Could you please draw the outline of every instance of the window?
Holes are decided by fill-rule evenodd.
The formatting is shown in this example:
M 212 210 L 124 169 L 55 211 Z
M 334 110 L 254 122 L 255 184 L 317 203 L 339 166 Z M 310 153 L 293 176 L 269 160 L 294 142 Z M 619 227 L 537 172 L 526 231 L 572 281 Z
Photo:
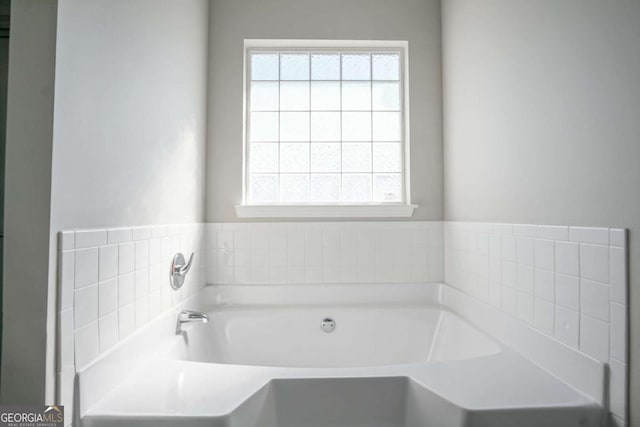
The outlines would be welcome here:
M 377 47 L 373 41 L 369 46 L 336 46 L 334 41 L 331 46 L 249 46 L 246 51 L 245 103 L 246 107 L 245 168 L 245 205 L 408 205 L 406 166 L 408 152 L 405 109 L 405 46 L 396 42 Z

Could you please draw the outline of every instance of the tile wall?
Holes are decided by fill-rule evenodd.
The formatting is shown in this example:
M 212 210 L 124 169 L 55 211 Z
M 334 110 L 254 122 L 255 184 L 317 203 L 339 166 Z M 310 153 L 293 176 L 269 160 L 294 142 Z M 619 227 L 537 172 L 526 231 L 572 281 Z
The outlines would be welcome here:
M 75 373 L 155 318 L 194 293 L 205 285 L 204 253 L 205 243 L 204 224 L 178 225 L 66 231 L 59 232 L 59 253 L 58 336 L 57 349 L 58 401 L 65 405 L 66 421 L 71 422 L 73 390 L 73 381 Z M 183 287 L 177 291 L 172 290 L 167 279 L 171 260 L 175 252 L 183 252 L 187 258 L 191 252 L 195 252 L 193 267 L 187 276 Z
M 445 281 L 465 293 L 493 306 L 539 331 L 608 365 L 610 377 L 609 399 L 614 421 L 623 424 L 627 413 L 625 394 L 628 368 L 627 349 L 627 238 L 625 229 L 479 223 L 445 222 Z
M 207 223 L 207 279 L 210 284 L 309 283 L 376 283 L 441 282 L 444 278 L 443 237 L 442 221 L 427 222 L 373 222 L 349 222 L 229 223 Z

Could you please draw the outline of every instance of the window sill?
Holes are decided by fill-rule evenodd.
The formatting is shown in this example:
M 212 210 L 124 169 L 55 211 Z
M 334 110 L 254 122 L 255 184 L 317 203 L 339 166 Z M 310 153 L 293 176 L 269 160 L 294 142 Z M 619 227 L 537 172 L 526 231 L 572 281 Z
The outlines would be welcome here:
M 392 205 L 278 205 L 235 205 L 236 214 L 238 218 L 408 218 L 412 216 L 417 205 L 396 204 Z

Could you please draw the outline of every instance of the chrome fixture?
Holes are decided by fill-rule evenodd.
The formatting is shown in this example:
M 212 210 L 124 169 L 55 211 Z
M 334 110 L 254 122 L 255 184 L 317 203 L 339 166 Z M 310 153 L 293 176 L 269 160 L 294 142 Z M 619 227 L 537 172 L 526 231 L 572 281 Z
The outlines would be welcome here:
M 177 335 L 182 332 L 181 328 L 182 324 L 195 322 L 208 323 L 209 319 L 208 315 L 204 313 L 195 311 L 187 310 L 182 310 L 178 316 L 176 330 Z
M 194 256 L 194 253 L 192 253 L 187 263 L 185 263 L 185 258 L 182 253 L 178 253 L 174 255 L 171 266 L 170 275 L 170 282 L 171 286 L 175 291 L 181 288 L 184 282 L 186 275 L 191 268 Z
M 326 318 L 321 321 L 320 327 L 323 332 L 328 333 L 335 331 L 336 323 L 333 319 L 330 318 Z

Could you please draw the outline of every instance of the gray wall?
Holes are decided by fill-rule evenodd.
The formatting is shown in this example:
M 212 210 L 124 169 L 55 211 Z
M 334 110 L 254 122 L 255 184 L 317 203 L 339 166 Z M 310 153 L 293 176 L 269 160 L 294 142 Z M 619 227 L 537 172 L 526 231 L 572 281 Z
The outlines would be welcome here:
M 11 248 L 4 251 L 2 376 L 0 387 L 0 400 L 3 404 L 14 403 L 27 404 L 45 401 L 47 286 L 48 280 L 52 135 L 53 123 L 55 51 L 57 0 L 19 0 L 12 5 L 7 114 L 5 204 L 5 248 Z
M 411 170 L 412 202 L 420 205 L 412 219 L 427 220 L 442 220 L 441 68 L 440 57 L 440 8 L 438 0 L 349 0 L 273 0 L 267 1 L 245 0 L 211 0 L 210 21 L 209 124 L 207 162 L 207 221 L 237 221 L 233 205 L 242 202 L 242 136 L 243 74 L 243 40 L 252 38 L 281 39 L 340 39 L 409 40 L 410 103 Z
M 640 261 L 639 256 L 640 236 L 640 2 L 636 0 L 482 0 L 444 0 L 443 5 L 444 126 L 445 142 L 445 216 L 446 220 L 495 221 L 526 223 L 617 226 L 631 228 L 631 357 L 631 399 L 637 402 L 640 397 L 640 342 L 638 333 L 640 326 Z M 640 426 L 640 406 L 632 405 L 633 425 Z

